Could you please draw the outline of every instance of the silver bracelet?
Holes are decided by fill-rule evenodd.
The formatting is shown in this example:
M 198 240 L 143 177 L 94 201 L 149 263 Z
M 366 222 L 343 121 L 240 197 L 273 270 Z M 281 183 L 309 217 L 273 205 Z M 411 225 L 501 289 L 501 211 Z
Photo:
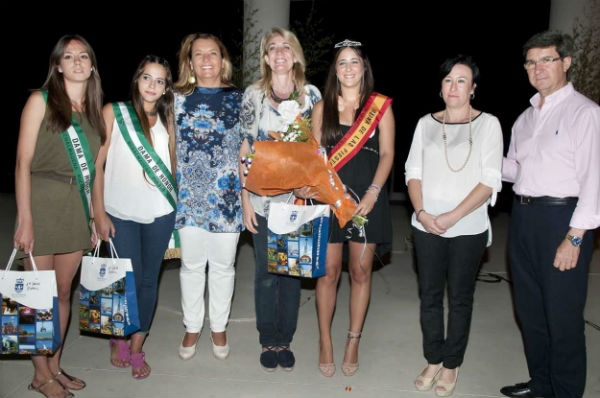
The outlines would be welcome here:
M 381 191 L 381 187 L 378 185 L 374 183 L 373 183 L 369 186 L 369 190 L 370 188 L 374 188 L 379 192 Z

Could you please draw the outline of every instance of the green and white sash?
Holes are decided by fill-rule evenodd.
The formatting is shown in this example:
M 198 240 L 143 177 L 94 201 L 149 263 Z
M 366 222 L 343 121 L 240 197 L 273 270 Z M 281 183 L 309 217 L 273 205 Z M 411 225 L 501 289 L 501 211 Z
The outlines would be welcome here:
M 63 132 L 60 135 L 75 176 L 82 201 L 85 214 L 89 225 L 90 216 L 91 196 L 95 173 L 94 159 L 87 139 L 82 129 L 72 115 L 72 124 Z M 46 103 L 48 95 L 47 91 L 43 90 L 41 92 Z
M 175 210 L 177 205 L 177 187 L 170 170 L 165 165 L 146 138 L 141 127 L 138 117 L 131 103 L 127 102 L 117 102 L 112 104 L 118 127 L 126 143 L 140 165 L 154 184 Z

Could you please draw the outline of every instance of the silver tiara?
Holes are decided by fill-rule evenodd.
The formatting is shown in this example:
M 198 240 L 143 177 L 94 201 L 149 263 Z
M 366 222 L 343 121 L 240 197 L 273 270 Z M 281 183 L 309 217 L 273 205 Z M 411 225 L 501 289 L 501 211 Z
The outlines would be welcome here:
M 347 39 L 343 41 L 336 44 L 335 44 L 334 48 L 349 47 L 358 47 L 362 46 L 362 43 L 361 42 L 353 41 Z

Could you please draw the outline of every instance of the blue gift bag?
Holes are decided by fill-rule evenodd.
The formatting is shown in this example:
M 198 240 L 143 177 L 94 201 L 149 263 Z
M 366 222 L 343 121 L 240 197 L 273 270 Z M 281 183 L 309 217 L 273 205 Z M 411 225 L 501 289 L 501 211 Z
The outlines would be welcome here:
M 10 271 L 12 265 L 18 249 L 14 249 L 8 263 L 5 271 L 0 271 L 0 297 L 1 301 L 0 320 L 1 355 L 18 356 L 36 354 L 53 354 L 60 346 L 61 340 L 56 279 L 54 270 L 38 271 L 32 256 L 29 253 L 33 271 Z
M 268 272 L 292 276 L 315 278 L 327 274 L 325 269 L 329 224 L 329 205 L 295 205 L 284 203 L 271 203 L 269 207 L 267 247 L 267 266 Z
M 130 259 L 119 258 L 110 240 L 111 258 L 102 258 L 98 256 L 100 243 L 96 247 L 92 256 L 87 256 L 82 259 L 80 286 L 79 327 L 81 331 L 110 336 L 124 336 L 138 331 L 140 323 L 134 275 Z

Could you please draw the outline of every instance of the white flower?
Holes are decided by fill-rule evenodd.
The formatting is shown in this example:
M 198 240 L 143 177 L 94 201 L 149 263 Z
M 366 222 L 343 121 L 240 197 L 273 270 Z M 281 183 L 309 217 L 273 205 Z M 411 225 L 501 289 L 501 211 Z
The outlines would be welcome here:
M 300 112 L 300 106 L 297 101 L 293 100 L 289 100 L 281 102 L 277 109 L 281 116 L 283 122 L 288 126 L 293 123 Z

